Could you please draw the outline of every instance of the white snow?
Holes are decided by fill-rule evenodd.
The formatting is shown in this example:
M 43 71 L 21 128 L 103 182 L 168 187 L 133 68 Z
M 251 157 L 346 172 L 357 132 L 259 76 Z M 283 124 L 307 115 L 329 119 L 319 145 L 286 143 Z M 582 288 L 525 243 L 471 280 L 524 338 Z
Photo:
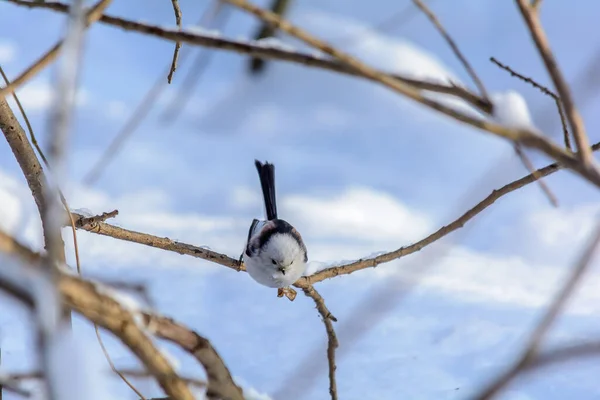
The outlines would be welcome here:
M 531 129 L 535 129 L 531 117 L 526 101 L 521 94 L 513 90 L 511 90 L 504 92 L 491 94 L 491 100 L 494 106 L 494 110 L 493 119 L 500 124 L 510 128 Z

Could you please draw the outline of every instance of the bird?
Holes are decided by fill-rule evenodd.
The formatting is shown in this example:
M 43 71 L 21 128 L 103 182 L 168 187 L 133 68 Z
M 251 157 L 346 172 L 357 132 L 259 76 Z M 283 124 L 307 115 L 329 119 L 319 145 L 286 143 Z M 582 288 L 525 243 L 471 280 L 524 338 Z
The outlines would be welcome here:
M 285 293 L 288 298 L 293 299 L 286 291 L 292 291 L 295 298 L 295 291 L 288 287 L 298 280 L 305 272 L 308 259 L 307 250 L 303 240 L 297 229 L 285 220 L 278 218 L 276 199 L 274 165 L 268 162 L 262 163 L 255 159 L 255 164 L 259 177 L 263 196 L 266 219 L 262 220 L 254 218 L 250 226 L 244 251 L 240 257 L 244 264 L 248 273 L 253 280 L 264 286 L 278 289 L 278 298 Z

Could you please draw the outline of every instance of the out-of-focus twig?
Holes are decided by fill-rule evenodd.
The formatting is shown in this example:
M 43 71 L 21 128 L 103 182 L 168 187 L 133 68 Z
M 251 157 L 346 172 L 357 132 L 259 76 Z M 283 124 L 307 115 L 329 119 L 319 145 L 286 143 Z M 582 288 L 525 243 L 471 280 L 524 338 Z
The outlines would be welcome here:
M 143 313 L 145 325 L 158 337 L 174 343 L 178 345 L 192 355 L 205 369 L 208 379 L 207 394 L 208 398 L 219 398 L 227 400 L 244 400 L 242 390 L 235 383 L 227 367 L 217 352 L 208 340 L 170 318 L 160 316 L 146 313 Z
M 3 98 L 15 90 L 42 70 L 53 61 L 54 61 L 59 53 L 64 41 L 60 40 L 33 64 L 16 78 L 12 80 L 10 84 L 3 88 L 0 88 L 0 98 Z M 86 26 L 91 25 L 99 19 L 112 0 L 100 0 L 97 4 L 88 11 L 86 17 Z
M 589 142 L 587 137 L 583 120 L 577 109 L 569 87 L 565 79 L 551 50 L 550 45 L 540 22 L 539 15 L 535 10 L 534 6 L 528 3 L 528 0 L 516 0 L 518 7 L 525 22 L 529 30 L 531 37 L 534 42 L 564 106 L 567 118 L 575 141 L 577 145 L 578 155 L 586 167 L 592 169 L 595 165 L 592 154 L 589 147 Z
M 171 65 L 170 70 L 168 74 L 167 80 L 170 85 L 172 78 L 174 73 L 177 68 L 177 64 L 179 53 L 181 46 L 181 42 L 176 42 L 174 51 Z M 182 15 L 178 0 L 171 0 L 174 11 L 177 26 L 180 30 L 182 27 Z
M 166 126 L 173 123 L 181 114 L 185 109 L 195 89 L 203 74 L 209 66 L 214 52 L 207 49 L 200 49 L 185 77 L 174 97 L 161 116 Z M 220 30 L 222 26 L 226 23 L 231 13 L 231 7 L 227 7 L 222 0 L 214 0 L 213 6 L 209 8 L 203 16 L 198 24 L 199 25 L 208 29 L 215 29 Z
M 537 174 L 535 167 L 529 158 L 520 145 L 516 144 L 514 148 L 517 155 L 520 159 L 522 163 L 530 174 Z M 558 200 L 547 184 L 540 176 L 536 176 L 537 182 L 542 191 L 548 199 L 551 205 L 558 208 Z
M 460 61 L 471 78 L 479 90 L 482 97 L 488 99 L 489 97 L 483 83 L 480 79 L 471 65 L 462 53 L 455 42 L 443 26 L 437 17 L 429 7 L 421 0 L 413 0 L 413 2 L 428 18 L 440 33 L 451 48 L 455 55 Z
M 171 67 L 167 65 L 165 73 L 160 74 L 154 84 L 144 96 L 126 122 L 111 141 L 109 145 L 103 152 L 99 158 L 85 175 L 83 179 L 84 183 L 89 185 L 97 181 L 101 174 L 107 167 L 109 163 L 113 160 L 128 138 L 134 133 L 141 123 L 146 118 L 159 97 L 163 92 L 166 87 L 163 77 L 166 74 L 170 73 Z M 221 0 L 217 0 L 216 7 L 210 8 L 203 14 L 198 22 L 199 25 L 203 26 L 207 20 L 212 20 L 213 16 L 218 12 Z M 179 63 L 181 64 L 186 60 L 192 49 L 184 49 L 179 57 Z M 102 16 L 101 21 L 112 21 L 118 23 L 124 20 L 115 17 Z M 63 3 L 55 3 L 52 9 L 56 10 L 63 11 Z M 184 84 L 190 84 L 190 72 L 186 76 Z M 175 42 L 180 43 L 184 42 L 182 39 Z M 198 64 L 198 59 L 196 59 L 195 66 Z
M 567 123 L 562 104 L 558 95 L 557 95 L 546 87 L 533 80 L 532 78 L 525 76 L 517 72 L 509 66 L 502 63 L 493 57 L 489 60 L 512 75 L 528 83 L 550 97 L 555 101 L 562 126 L 565 145 L 569 150 L 572 150 L 568 128 Z
M 152 341 L 140 327 L 135 315 L 116 300 L 107 294 L 105 289 L 94 283 L 58 270 L 59 282 L 58 286 L 63 299 L 67 305 L 94 323 L 110 331 L 124 343 L 138 358 L 149 372 L 155 377 L 165 393 L 175 399 L 190 400 L 194 399 L 185 382 L 180 379 L 164 355 L 157 349 Z M 41 301 L 46 294 L 44 288 L 33 284 L 32 280 L 44 276 L 42 266 L 44 261 L 42 256 L 23 245 L 6 233 L 0 230 L 0 251 L 21 259 L 20 265 L 7 263 L 19 267 L 14 270 L 25 279 L 16 280 L 17 285 L 13 285 L 11 293 L 34 307 L 38 302 L 35 296 L 40 296 Z M 0 274 L 11 273 L 4 264 Z
M 257 41 L 273 37 L 276 35 L 276 28 L 272 25 L 265 22 L 262 22 L 253 38 Z M 270 8 L 271 12 L 284 17 L 292 1 L 292 0 L 272 0 Z M 266 60 L 251 56 L 249 64 L 249 70 L 251 75 L 259 75 L 265 70 L 266 64 Z
M 543 317 L 534 330 L 530 337 L 523 353 L 518 357 L 517 361 L 479 392 L 473 399 L 480 400 L 486 400 L 492 398 L 501 391 L 504 387 L 524 370 L 536 357 L 543 339 L 573 293 L 587 270 L 600 241 L 600 224 L 597 224 L 596 230 L 591 236 L 588 244 L 581 255 L 569 277 L 565 282 L 546 311 Z
M 31 392 L 25 389 L 20 385 L 19 381 L 12 376 L 8 374 L 0 373 L 0 390 L 5 390 L 8 392 L 12 392 L 21 396 L 26 397 L 31 397 Z M 1 395 L 0 399 L 1 400 Z

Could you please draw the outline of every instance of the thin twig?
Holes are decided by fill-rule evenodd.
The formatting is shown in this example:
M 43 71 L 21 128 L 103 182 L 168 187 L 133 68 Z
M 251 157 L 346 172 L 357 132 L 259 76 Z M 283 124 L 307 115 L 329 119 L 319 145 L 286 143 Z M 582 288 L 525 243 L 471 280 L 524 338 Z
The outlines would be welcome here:
M 179 51 L 181 47 L 181 42 L 176 42 L 170 69 L 167 80 L 170 85 L 174 73 L 177 68 L 177 62 L 179 54 Z M 174 11 L 177 26 L 180 30 L 182 27 L 182 15 L 178 0 L 171 0 Z
M 439 20 L 430 8 L 421 0 L 413 0 L 413 2 L 428 18 L 447 42 L 456 56 L 460 61 L 471 78 L 478 88 L 483 98 L 488 99 L 489 97 L 484 85 L 466 58 L 459 49 L 456 43 L 445 29 Z
M 185 109 L 200 79 L 210 64 L 214 52 L 207 49 L 200 49 L 180 86 L 180 90 L 176 92 L 174 98 L 166 108 L 161 117 L 166 126 L 174 122 Z M 231 13 L 231 7 L 224 7 L 223 0 L 214 0 L 213 6 L 208 9 L 202 17 L 198 24 L 201 27 L 220 30 L 220 28 L 228 19 Z
M 539 19 L 539 15 L 535 10 L 528 2 L 530 0 L 516 0 L 517 4 L 522 16 L 528 27 L 531 37 L 535 44 L 565 108 L 566 115 L 574 138 L 577 145 L 578 155 L 584 165 L 591 169 L 595 164 L 591 153 L 583 119 L 577 109 L 569 87 L 559 67 L 550 47 L 549 43 Z
M 516 144 L 514 148 L 517 155 L 520 159 L 522 163 L 530 174 L 537 174 L 535 167 L 529 158 L 520 145 Z M 538 176 L 536 176 L 537 182 L 540 188 L 545 195 L 548 199 L 552 206 L 558 207 L 558 202 L 557 198 L 551 190 L 545 181 Z
M 133 385 L 121 371 L 116 368 L 108 351 L 101 336 L 98 324 L 94 323 L 94 328 L 97 340 L 106 359 L 112 371 L 119 376 L 124 383 L 138 396 L 143 400 L 147 400 L 145 396 Z
M 514 364 L 509 367 L 506 372 L 501 374 L 472 399 L 483 400 L 491 399 L 503 389 L 506 385 L 523 371 L 533 361 L 537 354 L 543 339 L 554 322 L 575 290 L 589 266 L 591 260 L 600 242 L 600 224 L 597 224 L 596 230 L 591 236 L 588 244 L 581 255 L 568 279 L 561 288 L 546 311 L 543 317 L 534 330 L 529 339 L 524 351 Z
M 555 101 L 563 130 L 564 141 L 565 143 L 565 147 L 572 150 L 568 128 L 566 119 L 560 97 L 546 87 L 533 80 L 532 78 L 525 76 L 517 72 L 509 66 L 502 63 L 493 57 L 489 60 L 512 75 L 510 76 L 516 77 L 528 83 L 550 97 Z
M 119 213 L 118 210 L 114 210 L 110 212 L 105 212 L 101 214 L 95 216 L 89 217 L 84 217 L 78 214 L 71 214 L 76 216 L 76 220 L 75 223 L 78 228 L 88 227 L 89 229 L 93 229 L 98 222 L 104 222 L 108 219 L 116 217 Z
M 0 99 L 15 91 L 19 87 L 38 73 L 55 60 L 59 53 L 64 40 L 60 40 L 33 64 L 16 78 L 12 80 L 10 84 L 3 88 L 0 88 Z M 99 19 L 112 0 L 101 0 L 92 8 L 87 12 L 86 21 L 86 27 L 88 27 Z
M 77 228 L 105 236 L 158 248 L 165 250 L 200 258 L 228 267 L 237 271 L 242 271 L 246 269 L 242 266 L 238 260 L 208 249 L 172 240 L 168 238 L 155 236 L 139 232 L 126 229 L 103 222 L 97 222 L 94 226 L 86 225 Z M 73 213 L 77 218 L 82 218 L 80 214 Z
M 332 400 L 337 400 L 338 397 L 337 392 L 336 377 L 335 373 L 336 369 L 335 354 L 335 350 L 339 345 L 332 322 L 337 320 L 330 312 L 326 306 L 323 298 L 312 285 L 306 285 L 302 287 L 302 289 L 306 295 L 314 300 L 316 307 L 322 318 L 323 323 L 324 323 L 328 339 L 327 354 L 329 370 L 329 383 L 330 381 L 329 392 Z

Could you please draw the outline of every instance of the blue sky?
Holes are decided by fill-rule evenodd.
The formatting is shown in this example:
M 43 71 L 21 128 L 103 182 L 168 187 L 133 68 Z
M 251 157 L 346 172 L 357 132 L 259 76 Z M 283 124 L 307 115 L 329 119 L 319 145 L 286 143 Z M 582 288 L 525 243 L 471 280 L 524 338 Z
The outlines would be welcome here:
M 261 80 L 250 80 L 245 73 L 247 57 L 217 51 L 190 104 L 176 123 L 165 127 L 161 114 L 182 81 L 190 62 L 181 66 L 163 99 L 94 186 L 82 185 L 80 181 L 172 58 L 173 44 L 97 24 L 89 31 L 71 146 L 70 185 L 65 190 L 72 207 L 98 212 L 119 209 L 118 225 L 220 250 L 234 257 L 240 254 L 250 221 L 262 212 L 253 159 L 267 159 L 277 165 L 277 188 L 282 216 L 303 232 L 312 266 L 352 259 L 409 244 L 457 217 L 494 189 L 525 173 L 508 143 L 436 115 L 372 83 L 288 64 L 272 63 Z M 336 318 L 340 343 L 338 371 L 340 398 L 463 399 L 511 360 L 556 289 L 592 227 L 600 206 L 597 191 L 569 172 L 559 172 L 547 179 L 562 207 L 553 210 L 534 184 L 506 197 L 477 217 L 465 231 L 450 236 L 444 258 L 435 257 L 437 245 L 404 259 L 316 285 Z M 296 398 L 328 399 L 325 351 L 318 354 L 321 377 L 307 390 L 278 391 L 312 348 L 325 345 L 324 329 L 311 300 L 299 295 L 295 302 L 284 301 L 246 276 L 202 261 L 81 232 L 79 238 L 84 270 L 93 276 L 146 282 L 160 311 L 185 322 L 211 339 L 240 383 L 261 393 Z M 472 84 L 438 33 L 421 14 L 384 33 L 370 29 L 411 2 L 297 1 L 290 19 L 334 44 L 347 37 L 342 47 L 372 64 L 391 71 L 433 78 L 451 77 Z M 430 4 L 493 94 L 517 91 L 526 100 L 535 125 L 554 129 L 549 133 L 560 140 L 560 128 L 551 100 L 488 62 L 490 55 L 545 84 L 550 83 L 513 2 L 436 1 Z M 56 41 L 63 31 L 64 17 L 48 11 L 31 11 L 1 2 L 0 7 L 0 63 L 12 78 Z M 541 17 L 566 78 L 573 83 L 596 51 L 597 3 L 589 2 L 580 8 L 557 2 L 544 2 Z M 0 146 L 0 226 L 35 246 L 40 245 L 40 230 L 33 202 L 8 146 Z M 593 399 L 600 393 L 593 363 L 575 363 L 514 384 L 502 397 L 508 399 Z M 360 326 L 353 309 L 385 284 L 404 280 L 425 264 L 428 268 L 415 289 L 357 341 L 341 326 Z M 599 333 L 596 289 L 600 276 L 594 270 L 552 336 L 554 343 L 590 338 Z M 6 312 L 0 319 L 3 366 L 12 370 L 31 366 L 23 311 L 5 302 Z M 19 90 L 40 141 L 45 144 L 48 111 L 52 102 L 52 67 Z M 171 27 L 174 23 L 170 1 L 114 1 L 108 13 Z M 598 139 L 597 99 L 576 92 L 592 143 Z M 248 38 L 255 21 L 236 11 L 222 32 L 227 37 Z M 180 1 L 186 27 L 193 25 L 208 2 Z M 117 365 L 133 365 L 134 359 L 106 335 Z M 99 353 L 91 328 L 82 322 L 76 326 L 91 353 Z M 181 360 L 182 370 L 200 377 L 203 371 L 176 349 L 164 346 Z M 119 398 L 134 398 L 116 379 L 110 387 Z M 140 384 L 148 396 L 160 393 L 155 385 Z M 537 165 L 545 165 L 545 157 L 529 153 Z

